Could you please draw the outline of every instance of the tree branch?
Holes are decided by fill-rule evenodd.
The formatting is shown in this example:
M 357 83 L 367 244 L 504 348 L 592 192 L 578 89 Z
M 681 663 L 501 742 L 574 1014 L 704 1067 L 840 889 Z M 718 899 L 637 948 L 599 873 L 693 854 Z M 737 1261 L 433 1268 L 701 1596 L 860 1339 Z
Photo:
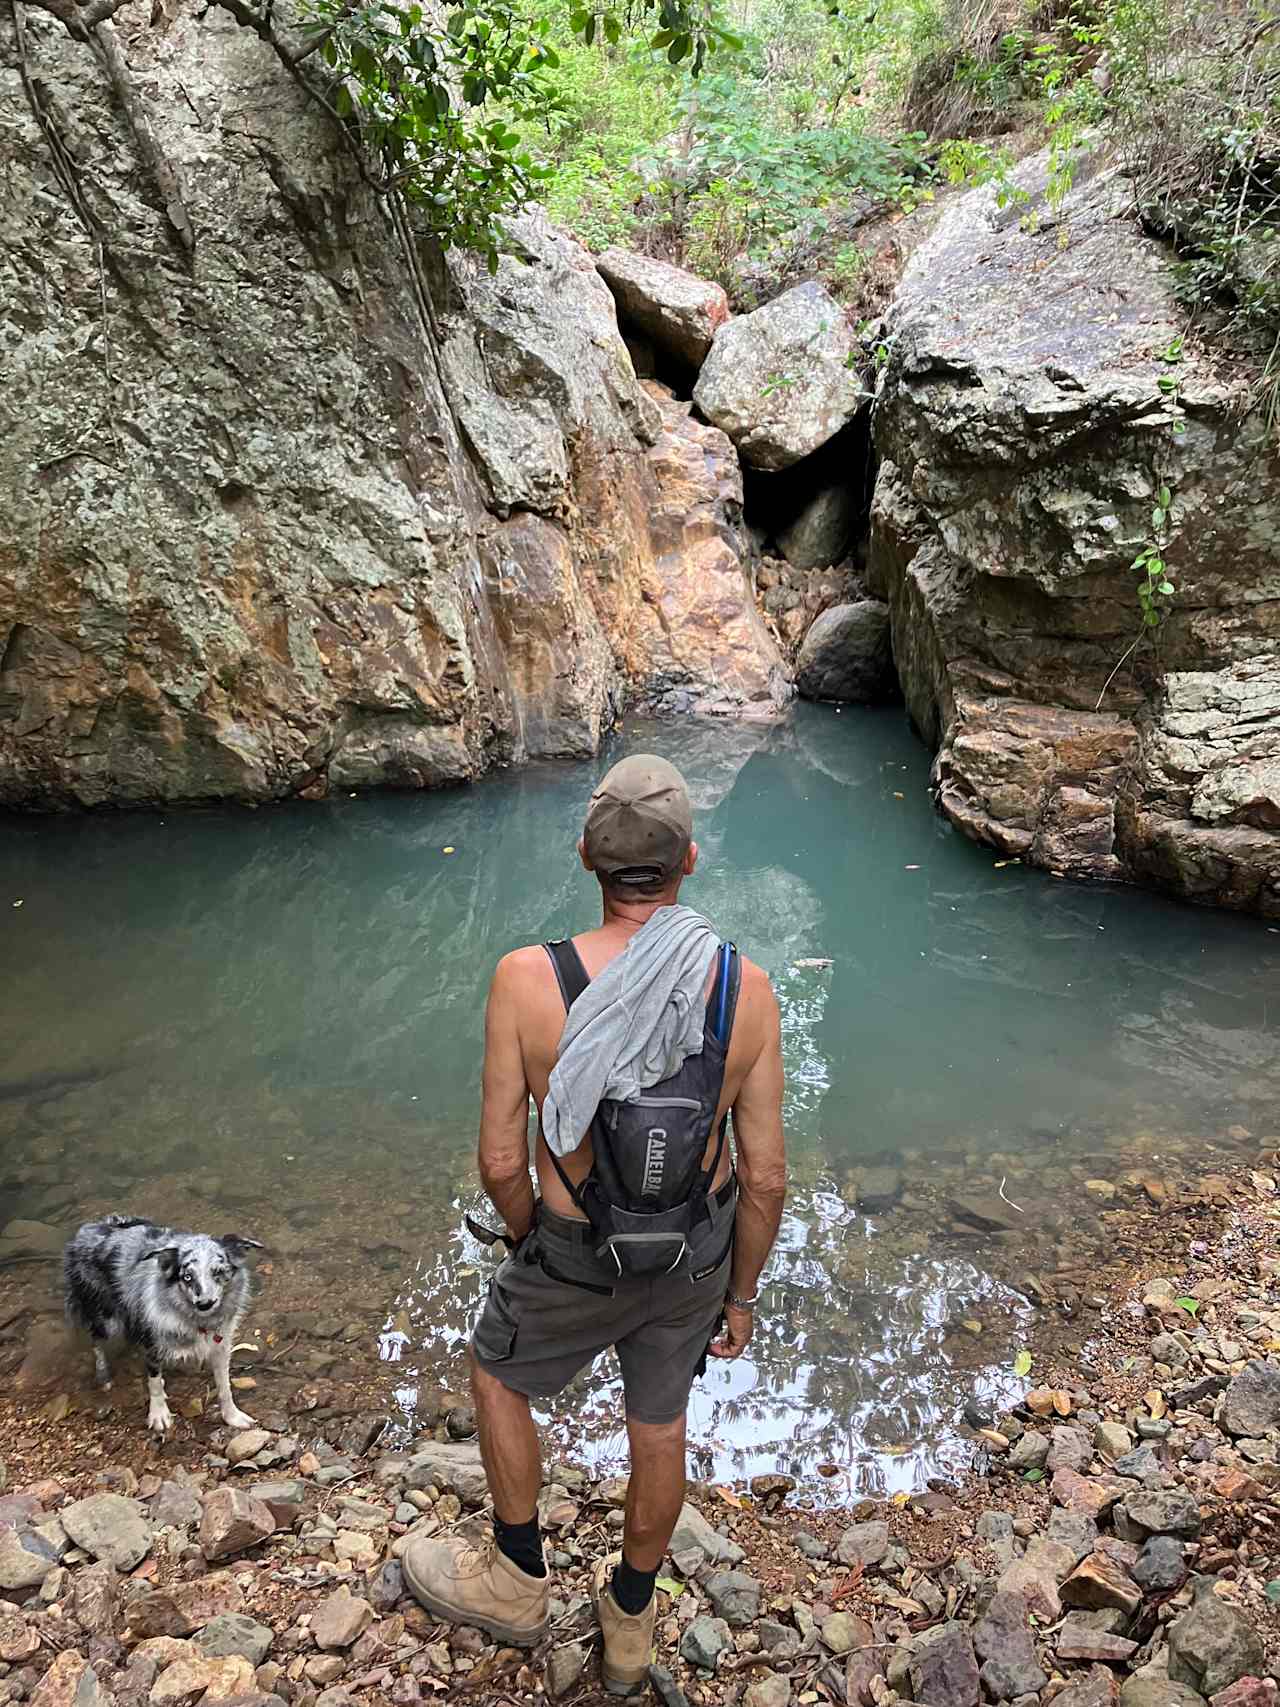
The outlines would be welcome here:
M 137 89 L 113 24 L 103 19 L 94 29 L 93 40 L 107 69 L 114 92 L 126 116 L 140 153 L 159 191 L 168 221 L 186 252 L 191 253 L 195 246 L 195 234 L 186 206 L 179 170 L 165 153 L 156 135 L 144 102 Z
M 126 0 L 91 0 L 84 6 L 77 5 L 74 0 L 31 0 L 31 3 L 58 19 L 76 37 L 86 39 L 97 26 L 113 17 Z

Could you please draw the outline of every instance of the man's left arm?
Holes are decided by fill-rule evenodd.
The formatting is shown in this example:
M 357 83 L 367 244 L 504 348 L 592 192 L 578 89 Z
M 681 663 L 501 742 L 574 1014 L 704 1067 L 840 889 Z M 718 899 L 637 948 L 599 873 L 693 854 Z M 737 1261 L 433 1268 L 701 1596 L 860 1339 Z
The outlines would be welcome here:
M 478 1151 L 479 1169 L 483 1186 L 514 1241 L 523 1238 L 532 1227 L 535 1202 L 529 1170 L 528 1123 L 529 1094 L 519 1033 L 518 1012 L 519 963 L 516 955 L 509 955 L 499 962 L 491 984 L 486 1011 L 482 1103 Z

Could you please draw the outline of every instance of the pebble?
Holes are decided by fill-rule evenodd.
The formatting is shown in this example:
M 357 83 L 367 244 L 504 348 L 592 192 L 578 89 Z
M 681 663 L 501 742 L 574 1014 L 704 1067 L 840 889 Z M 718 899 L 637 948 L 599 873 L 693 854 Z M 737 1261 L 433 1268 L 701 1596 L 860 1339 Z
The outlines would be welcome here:
M 682 1658 L 688 1663 L 708 1672 L 714 1671 L 719 1657 L 731 1644 L 730 1630 L 726 1620 L 699 1614 L 689 1625 L 682 1636 L 679 1651 Z

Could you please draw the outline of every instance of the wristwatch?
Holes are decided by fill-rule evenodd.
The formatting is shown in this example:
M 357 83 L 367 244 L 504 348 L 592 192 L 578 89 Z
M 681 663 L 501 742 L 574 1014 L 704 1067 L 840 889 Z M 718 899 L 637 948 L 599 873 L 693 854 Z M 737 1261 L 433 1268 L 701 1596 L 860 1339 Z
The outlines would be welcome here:
M 746 1311 L 752 1311 L 759 1301 L 760 1293 L 755 1293 L 749 1298 L 741 1298 L 730 1289 L 726 1295 L 725 1303 L 734 1308 Z

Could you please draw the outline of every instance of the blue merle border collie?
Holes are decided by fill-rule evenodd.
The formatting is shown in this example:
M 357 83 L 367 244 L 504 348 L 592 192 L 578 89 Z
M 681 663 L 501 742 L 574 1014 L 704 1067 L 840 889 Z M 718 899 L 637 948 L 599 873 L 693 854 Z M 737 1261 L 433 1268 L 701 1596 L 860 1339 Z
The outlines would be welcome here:
M 112 1339 L 122 1338 L 142 1348 L 146 1359 L 149 1401 L 148 1428 L 163 1434 L 173 1426 L 162 1370 L 166 1364 L 210 1365 L 224 1422 L 233 1429 L 253 1427 L 253 1419 L 239 1409 L 231 1393 L 229 1368 L 236 1330 L 250 1300 L 251 1282 L 243 1260 L 248 1250 L 263 1248 L 259 1241 L 230 1233 L 220 1238 L 158 1226 L 145 1218 L 111 1215 L 81 1226 L 66 1246 L 63 1258 L 68 1321 L 85 1329 L 93 1341 L 96 1375 L 103 1387 L 110 1387 L 110 1370 L 104 1347 Z

